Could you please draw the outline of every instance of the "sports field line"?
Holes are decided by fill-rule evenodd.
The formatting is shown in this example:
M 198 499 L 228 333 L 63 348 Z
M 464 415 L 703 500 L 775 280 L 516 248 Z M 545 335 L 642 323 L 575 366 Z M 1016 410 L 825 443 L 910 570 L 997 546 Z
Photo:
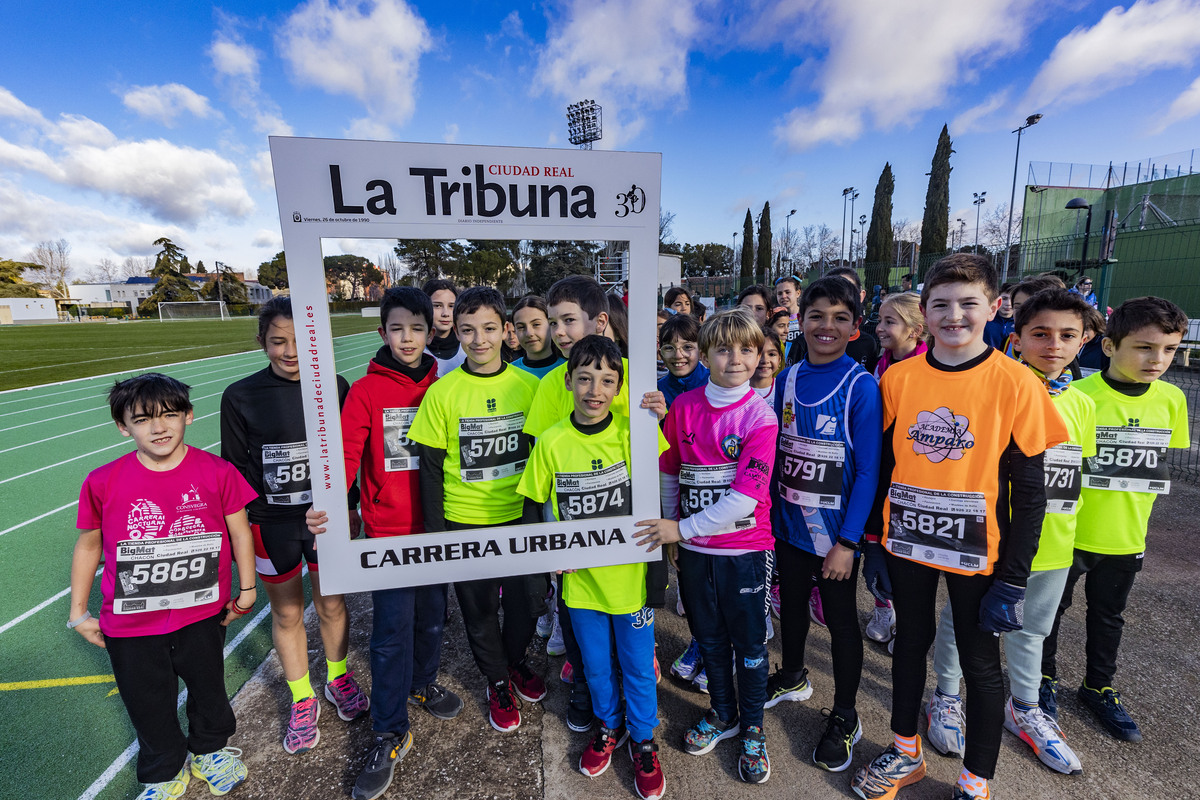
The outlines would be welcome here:
M 89 362 L 99 362 L 112 360 L 127 359 L 131 357 L 136 357 L 162 354 L 208 348 L 211 345 L 199 345 L 158 351 L 152 351 L 136 354 L 125 354 L 109 357 L 88 359 Z M 63 367 L 76 362 L 61 362 L 54 364 L 46 364 L 24 368 L 9 370 L 12 373 L 51 369 L 60 369 Z
M 115 682 L 115 676 L 111 674 L 103 675 L 83 676 L 71 678 L 49 679 L 13 682 L 0 682 L 0 692 L 7 691 L 17 691 L 46 688 L 58 688 L 66 686 L 73 686 Z
M 29 610 L 1 626 L 0 627 L 0 634 L 2 634 L 11 628 L 69 594 L 71 590 L 69 585 L 68 587 Z M 103 571 L 103 566 L 96 571 L 94 578 L 100 576 Z
M 104 790 L 113 779 L 133 758 L 138 751 L 138 744 L 136 738 L 80 796 L 78 800 L 93 800 L 98 794 Z M 270 613 L 269 603 L 253 617 L 250 621 L 226 647 L 223 652 L 223 659 L 227 660 L 236 648 Z M 183 706 L 188 695 L 185 688 L 180 694 L 177 704 L 177 710 Z
M 5 529 L 0 532 L 0 536 L 19 529 L 25 526 L 72 507 L 77 506 L 79 501 L 75 500 L 58 508 L 48 511 Z
M 121 370 L 116 372 L 42 384 L 31 387 L 21 387 L 13 389 L 0 391 L 0 396 L 18 392 L 30 392 L 48 387 L 63 386 L 74 383 L 119 375 L 127 372 L 130 370 Z M 153 370 L 165 367 L 196 363 L 221 358 L 226 358 L 253 353 L 262 353 L 260 347 L 248 350 L 208 357 L 164 364 L 139 367 L 138 370 Z M 334 341 L 360 336 L 372 333 L 371 331 L 332 337 Z M 137 353 L 124 357 L 137 357 Z M 13 402 L 5 400 L 0 403 Z
M 0 429 L 0 433 L 38 425 L 45 425 L 66 417 L 101 410 L 110 411 L 109 405 L 103 405 L 74 412 L 70 412 L 58 415 L 55 419 L 49 419 L 33 420 L 6 428 Z M 191 399 L 193 406 L 200 401 L 220 396 L 221 392 L 219 392 L 192 398 Z
M 106 421 L 98 424 L 72 430 L 64 433 L 51 436 L 0 450 L 0 454 L 51 441 L 55 439 L 69 436 L 73 436 L 86 431 L 108 426 L 114 424 L 110 421 Z

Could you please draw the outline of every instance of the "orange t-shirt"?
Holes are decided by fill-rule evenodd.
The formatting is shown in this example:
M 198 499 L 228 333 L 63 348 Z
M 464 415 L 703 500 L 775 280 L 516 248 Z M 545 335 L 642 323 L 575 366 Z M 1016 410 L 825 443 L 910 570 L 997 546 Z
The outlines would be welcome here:
M 981 364 L 962 371 L 943 371 L 932 366 L 924 356 L 893 364 L 881 379 L 885 430 L 894 423 L 893 448 L 896 462 L 884 507 L 884 546 L 894 555 L 958 574 L 991 574 L 998 557 L 1002 528 L 996 512 L 1001 496 L 1008 498 L 1008 486 L 1000 486 L 1000 461 L 1012 442 L 1029 458 L 1068 440 L 1068 430 L 1045 389 L 1030 370 L 995 350 Z

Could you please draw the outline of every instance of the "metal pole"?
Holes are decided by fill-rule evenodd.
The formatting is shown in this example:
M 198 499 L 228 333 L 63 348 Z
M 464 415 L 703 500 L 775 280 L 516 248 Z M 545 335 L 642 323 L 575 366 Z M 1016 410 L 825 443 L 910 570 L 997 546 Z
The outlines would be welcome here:
M 1008 224 L 1006 236 L 1006 248 L 1002 279 L 1001 284 L 1008 282 L 1009 263 L 1011 248 L 1011 232 L 1013 220 L 1015 200 L 1015 192 L 1019 159 L 1019 154 L 1021 135 L 1024 128 L 1019 126 L 1016 131 L 1017 135 L 1016 155 L 1014 161 L 1014 171 L 1011 195 L 1010 196 L 1010 204 Z
M 1087 212 L 1081 259 L 1081 264 L 1080 275 L 1087 266 L 1088 241 L 1090 234 L 1090 227 L 1092 219 L 1092 206 L 1088 205 Z
M 839 261 L 843 261 L 845 247 L 846 207 L 847 197 L 852 190 L 852 188 L 843 189 L 843 222 L 840 245 L 839 257 Z

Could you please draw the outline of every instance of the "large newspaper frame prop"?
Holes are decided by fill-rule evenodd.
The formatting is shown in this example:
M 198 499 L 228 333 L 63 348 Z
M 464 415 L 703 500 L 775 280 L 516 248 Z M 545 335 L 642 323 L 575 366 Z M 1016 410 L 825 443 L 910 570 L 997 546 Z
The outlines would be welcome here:
M 633 545 L 634 521 L 659 517 L 656 418 L 637 408 L 639 397 L 655 388 L 655 317 L 661 154 L 270 137 L 270 145 L 300 357 L 314 506 L 329 510 L 330 522 L 320 540 L 322 591 L 342 593 L 655 560 L 659 557 Z M 321 240 L 326 239 L 473 239 L 625 241 L 629 243 L 630 394 L 632 439 L 633 515 L 360 540 L 350 540 L 341 433 Z

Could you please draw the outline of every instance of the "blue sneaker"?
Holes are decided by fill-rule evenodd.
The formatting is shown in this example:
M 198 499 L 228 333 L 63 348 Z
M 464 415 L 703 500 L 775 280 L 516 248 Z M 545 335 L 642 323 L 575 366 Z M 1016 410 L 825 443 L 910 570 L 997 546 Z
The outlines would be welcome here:
M 1039 706 L 1046 715 L 1056 723 L 1058 718 L 1057 695 L 1059 682 L 1057 678 L 1052 678 L 1043 674 L 1039 688 Z
M 202 755 L 193 755 L 190 767 L 192 775 L 207 783 L 212 794 L 216 796 L 223 796 L 246 780 L 248 770 L 239 757 L 242 753 L 241 748 L 227 747 L 215 752 Z
M 771 773 L 770 764 L 765 744 L 765 736 L 760 726 L 747 726 L 746 730 L 741 734 L 742 752 L 738 762 L 739 775 L 744 782 L 755 784 L 765 783 L 769 778 Z
M 902 787 L 918 782 L 925 777 L 926 769 L 923 753 L 919 751 L 916 757 L 911 757 L 901 752 L 893 745 L 889 747 L 866 766 L 860 768 L 853 779 L 851 788 L 857 796 L 866 800 L 891 800 Z
M 720 720 L 715 711 L 710 709 L 703 718 L 690 729 L 685 736 L 685 749 L 689 754 L 699 756 L 710 752 L 720 740 L 731 738 L 739 733 L 740 727 L 737 721 L 727 722 Z
M 698 642 L 693 638 L 684 652 L 672 663 L 671 672 L 684 681 L 692 681 L 703 668 L 702 657 L 700 653 Z
M 707 673 L 705 669 L 703 667 L 696 675 L 692 682 L 693 686 L 699 691 L 706 694 L 709 694 Z
M 177 800 L 184 795 L 191 777 L 188 767 L 186 764 L 172 780 L 158 783 L 146 784 L 144 790 L 137 796 L 136 800 Z
M 1142 735 L 1138 726 L 1125 709 L 1120 693 L 1108 686 L 1097 689 L 1090 688 L 1085 681 L 1078 690 L 1078 696 L 1081 702 L 1095 714 L 1102 726 L 1113 737 L 1120 740 L 1132 742 L 1142 742 Z

